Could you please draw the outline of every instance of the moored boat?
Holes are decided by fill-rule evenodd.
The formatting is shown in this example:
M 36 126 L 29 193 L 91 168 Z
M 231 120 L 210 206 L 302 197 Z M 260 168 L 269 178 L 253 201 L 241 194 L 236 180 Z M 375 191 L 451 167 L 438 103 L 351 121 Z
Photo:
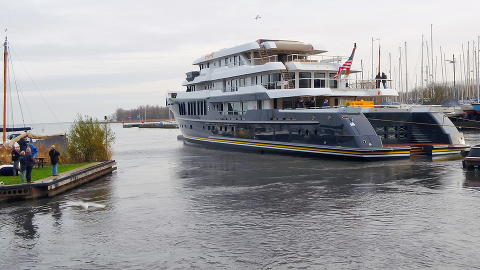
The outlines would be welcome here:
M 374 159 L 409 157 L 413 155 L 434 155 L 458 153 L 467 147 L 463 136 L 441 110 L 434 106 L 404 105 L 381 105 L 383 101 L 389 101 L 398 96 L 397 91 L 389 87 L 379 88 L 372 79 L 364 81 L 351 78 L 349 74 L 361 73 L 361 69 L 352 64 L 355 48 L 343 66 L 338 57 L 324 57 L 325 48 L 297 41 L 275 40 L 260 40 L 207 54 L 193 62 L 201 71 L 187 72 L 187 77 L 183 84 L 187 90 L 183 92 L 173 91 L 168 93 L 167 102 L 176 119 L 186 143 L 251 150 L 261 152 L 274 152 Z

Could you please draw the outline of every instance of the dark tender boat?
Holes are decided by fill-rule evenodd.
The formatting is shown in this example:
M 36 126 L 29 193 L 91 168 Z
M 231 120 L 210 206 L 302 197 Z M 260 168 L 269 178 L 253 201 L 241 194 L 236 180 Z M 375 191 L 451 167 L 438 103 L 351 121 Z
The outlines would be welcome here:
M 472 146 L 469 151 L 466 151 L 462 152 L 462 155 L 465 156 L 463 161 L 462 162 L 463 168 L 467 169 L 468 170 L 477 170 L 480 166 L 480 145 L 475 145 L 477 146 Z

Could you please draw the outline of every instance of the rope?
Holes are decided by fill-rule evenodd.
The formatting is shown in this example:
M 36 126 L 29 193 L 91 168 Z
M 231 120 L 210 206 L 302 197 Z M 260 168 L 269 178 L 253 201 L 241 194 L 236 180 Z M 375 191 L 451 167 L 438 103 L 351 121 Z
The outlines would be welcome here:
M 11 48 L 13 51 L 18 60 L 22 66 L 32 82 L 38 92 L 47 106 L 50 111 L 54 117 L 57 122 L 60 126 L 64 132 L 65 134 L 66 132 L 65 130 L 59 121 L 58 120 L 56 116 L 53 112 L 51 108 L 48 104 L 38 88 L 30 75 L 21 61 L 16 53 L 13 48 Z
M 25 128 L 26 126 L 23 111 L 22 106 L 20 100 L 19 89 L 15 74 L 14 67 L 11 61 L 11 59 L 10 57 L 9 64 L 10 68 L 13 78 L 13 80 L 15 84 L 15 88 L 17 93 L 17 97 L 21 114 L 23 126 Z M 27 106 L 27 110 L 29 115 L 33 123 L 33 119 L 30 112 Z M 10 103 L 12 109 L 13 107 L 13 103 L 12 105 L 11 99 L 12 95 L 8 95 L 10 96 Z M 9 82 L 9 90 L 11 94 L 11 85 Z M 13 113 L 12 115 L 12 123 L 13 121 Z M 10 78 L 9 76 L 9 80 L 10 82 Z M 35 125 L 34 122 L 33 125 Z M 24 101 L 25 103 L 25 98 Z

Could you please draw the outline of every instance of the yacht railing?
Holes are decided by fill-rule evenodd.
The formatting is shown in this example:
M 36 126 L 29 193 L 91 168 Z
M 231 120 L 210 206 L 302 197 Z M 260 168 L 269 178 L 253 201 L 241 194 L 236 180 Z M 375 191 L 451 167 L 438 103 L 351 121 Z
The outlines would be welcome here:
M 383 85 L 382 80 L 378 80 L 379 82 L 378 87 L 376 81 L 377 80 L 365 80 L 349 79 L 345 79 L 338 81 L 328 78 L 311 78 L 311 80 L 307 79 L 300 79 L 300 87 L 297 89 L 310 88 L 318 88 L 347 89 L 392 89 L 393 84 L 393 80 L 389 79 L 386 80 L 385 88 Z M 284 86 L 283 81 L 274 81 L 258 84 L 264 86 L 268 90 L 283 89 Z M 254 86 L 250 84 L 243 85 L 233 86 L 218 89 L 224 92 L 233 92 L 238 91 L 239 87 L 250 86 Z

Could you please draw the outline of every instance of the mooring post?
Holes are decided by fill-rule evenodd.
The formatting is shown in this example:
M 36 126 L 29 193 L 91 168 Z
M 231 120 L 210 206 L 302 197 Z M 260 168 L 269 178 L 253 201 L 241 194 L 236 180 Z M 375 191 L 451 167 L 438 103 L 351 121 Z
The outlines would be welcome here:
M 104 116 L 105 122 L 105 128 L 106 142 L 105 140 L 106 144 L 106 161 L 108 161 L 108 137 L 107 122 L 107 116 Z

